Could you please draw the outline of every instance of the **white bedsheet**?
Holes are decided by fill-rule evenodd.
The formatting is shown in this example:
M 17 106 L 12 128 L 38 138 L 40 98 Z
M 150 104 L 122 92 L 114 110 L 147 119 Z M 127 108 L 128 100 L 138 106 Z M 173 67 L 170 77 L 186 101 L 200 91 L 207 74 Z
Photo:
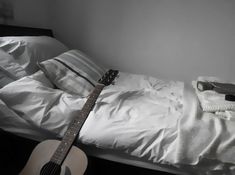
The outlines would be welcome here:
M 130 74 L 121 72 L 114 86 L 105 87 L 98 99 L 96 105 L 83 126 L 78 139 L 84 144 L 93 145 L 100 148 L 117 150 L 142 159 L 157 163 L 171 164 L 180 167 L 184 167 L 185 170 L 203 174 L 207 171 L 212 173 L 214 169 L 221 174 L 220 170 L 226 171 L 226 174 L 233 172 L 234 164 L 233 166 L 235 151 L 234 145 L 235 139 L 235 130 L 234 123 L 210 117 L 207 113 L 202 114 L 195 94 L 187 86 L 183 99 L 184 84 L 181 82 L 171 81 L 167 82 L 148 76 Z M 32 133 L 34 139 L 40 140 L 53 137 L 62 137 L 68 126 L 68 123 L 74 118 L 87 99 L 71 95 L 60 90 L 53 89 L 53 85 L 46 78 L 41 71 L 30 77 L 25 77 L 19 80 L 9 84 L 0 90 L 1 106 L 1 112 L 4 108 L 12 112 L 7 115 L 2 112 L 1 118 L 0 127 L 9 131 L 19 134 L 23 133 L 29 137 Z M 7 118 L 11 118 L 12 122 L 1 122 Z M 38 133 L 40 137 L 34 137 Z M 197 167 L 194 171 L 194 166 Z

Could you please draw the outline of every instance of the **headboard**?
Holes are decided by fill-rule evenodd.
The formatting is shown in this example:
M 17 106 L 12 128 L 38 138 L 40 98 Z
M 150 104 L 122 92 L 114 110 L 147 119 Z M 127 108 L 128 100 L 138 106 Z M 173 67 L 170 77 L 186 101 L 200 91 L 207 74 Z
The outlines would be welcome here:
M 6 25 L 0 24 L 0 36 L 40 36 L 44 35 L 45 36 L 49 36 L 53 37 L 53 33 L 52 30 L 48 29 L 34 28 L 28 27 L 14 26 L 10 25 Z

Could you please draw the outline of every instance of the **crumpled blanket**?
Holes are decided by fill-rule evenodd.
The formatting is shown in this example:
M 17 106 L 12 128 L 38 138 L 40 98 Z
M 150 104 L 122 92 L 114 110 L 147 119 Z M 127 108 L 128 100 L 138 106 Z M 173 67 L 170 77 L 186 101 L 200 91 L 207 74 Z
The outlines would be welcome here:
M 234 122 L 219 119 L 214 117 L 214 113 L 202 112 L 197 97 L 191 85 L 186 87 L 184 83 L 171 81 L 167 82 L 151 77 L 130 74 L 124 73 L 120 73 L 115 85 L 105 87 L 97 100 L 96 104 L 82 128 L 77 142 L 107 150 L 111 150 L 121 152 L 147 162 L 173 165 L 191 174 L 202 175 L 235 174 L 235 151 L 234 147 L 235 139 L 235 131 Z M 69 94 L 58 89 L 53 89 L 53 86 L 42 73 L 39 73 L 16 81 L 9 84 L 0 90 L 1 105 L 4 110 L 0 116 L 0 127 L 12 132 L 27 135 L 34 134 L 40 130 L 45 132 L 39 132 L 43 139 L 50 137 L 45 131 L 52 135 L 62 137 L 72 118 L 76 116 L 86 100 L 86 98 L 81 98 Z M 35 133 L 31 133 L 32 129 Z

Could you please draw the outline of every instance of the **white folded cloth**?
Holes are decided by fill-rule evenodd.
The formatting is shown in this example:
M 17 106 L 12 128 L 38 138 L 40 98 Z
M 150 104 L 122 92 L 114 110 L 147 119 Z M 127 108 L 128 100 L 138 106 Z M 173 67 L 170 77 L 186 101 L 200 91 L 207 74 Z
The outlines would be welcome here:
M 235 102 L 225 100 L 225 94 L 217 93 L 216 91 L 212 90 L 199 91 L 197 88 L 197 81 L 212 82 L 216 82 L 225 83 L 225 82 L 216 77 L 197 77 L 199 78 L 195 81 L 192 81 L 192 84 L 194 88 L 200 102 L 202 109 L 204 112 L 208 112 L 215 113 L 217 117 L 222 118 L 228 120 L 235 120 Z

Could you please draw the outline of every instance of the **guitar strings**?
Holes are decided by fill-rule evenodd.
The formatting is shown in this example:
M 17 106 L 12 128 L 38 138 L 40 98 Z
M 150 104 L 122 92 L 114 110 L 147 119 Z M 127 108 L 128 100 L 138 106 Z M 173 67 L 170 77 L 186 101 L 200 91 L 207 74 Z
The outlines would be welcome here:
M 54 164 L 50 163 L 49 164 L 49 165 L 42 169 L 42 173 L 41 171 L 40 175 L 48 175 L 48 172 L 50 172 L 50 175 L 56 175 L 56 173 L 58 168 L 59 167 Z M 51 173 L 50 171 L 51 169 Z
M 55 174 L 56 172 L 57 167 L 55 165 L 50 174 L 51 175 L 57 175 Z
M 51 172 L 50 175 L 56 175 L 57 170 L 58 170 L 59 165 L 57 166 L 53 164 L 52 164 L 54 167 Z

